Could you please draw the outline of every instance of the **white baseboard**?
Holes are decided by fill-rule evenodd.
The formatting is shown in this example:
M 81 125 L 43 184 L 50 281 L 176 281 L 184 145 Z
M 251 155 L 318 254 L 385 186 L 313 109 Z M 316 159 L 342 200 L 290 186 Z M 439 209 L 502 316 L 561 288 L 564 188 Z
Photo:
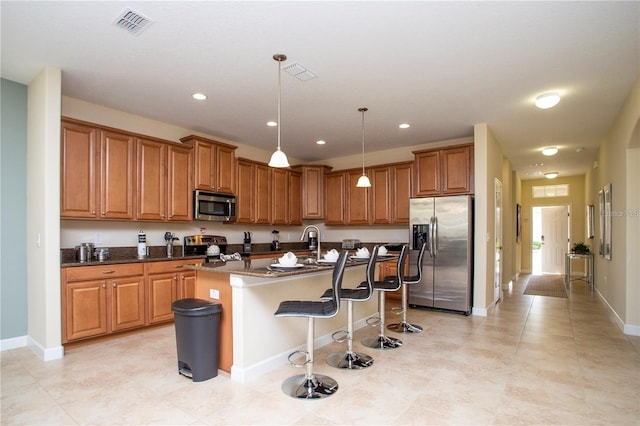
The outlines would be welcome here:
M 231 380 L 242 383 L 252 380 L 266 373 L 289 363 L 288 358 L 291 353 L 298 350 L 302 351 L 306 351 L 306 343 L 297 347 L 292 348 L 275 355 L 258 363 L 242 368 L 233 365 L 231 369 Z M 317 349 L 333 342 L 332 336 L 335 332 L 335 330 L 322 336 L 316 337 L 314 341 L 314 347 Z M 366 317 L 354 323 L 354 331 L 366 326 Z
M 26 336 L 22 336 L 6 339 L 0 340 L 0 351 L 10 350 L 27 346 L 27 340 L 28 336 L 24 335 Z
M 508 281 L 510 282 L 504 283 L 502 285 L 502 290 L 504 290 L 511 291 L 513 286 L 513 281 Z
M 606 305 L 613 317 L 616 324 L 625 335 L 640 336 L 640 326 L 634 325 L 625 324 L 618 314 L 608 302 L 607 300 L 596 287 L 596 292 L 602 302 Z
M 472 307 L 472 315 L 481 316 L 486 317 L 488 314 L 488 309 L 484 308 L 482 308 Z

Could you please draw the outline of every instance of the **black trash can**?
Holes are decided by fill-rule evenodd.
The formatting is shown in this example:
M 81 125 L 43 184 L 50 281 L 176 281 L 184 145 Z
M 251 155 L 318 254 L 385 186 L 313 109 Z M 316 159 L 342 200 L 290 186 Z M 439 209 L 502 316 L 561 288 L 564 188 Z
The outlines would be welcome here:
M 199 299 L 188 298 L 176 300 L 171 306 L 174 313 L 178 363 L 179 373 L 191 378 L 195 382 L 204 381 L 217 376 L 219 360 L 219 331 L 220 313 L 222 308 L 222 304 Z

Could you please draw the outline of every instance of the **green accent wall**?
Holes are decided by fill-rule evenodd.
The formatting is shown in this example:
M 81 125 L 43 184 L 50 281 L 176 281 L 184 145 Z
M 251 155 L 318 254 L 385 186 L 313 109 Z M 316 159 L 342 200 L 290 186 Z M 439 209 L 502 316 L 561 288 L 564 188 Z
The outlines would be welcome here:
M 0 253 L 0 340 L 26 336 L 28 332 L 27 313 L 26 224 L 26 214 L 27 196 L 26 192 L 27 160 L 27 86 L 5 79 L 0 79 L 0 231 L 1 238 Z

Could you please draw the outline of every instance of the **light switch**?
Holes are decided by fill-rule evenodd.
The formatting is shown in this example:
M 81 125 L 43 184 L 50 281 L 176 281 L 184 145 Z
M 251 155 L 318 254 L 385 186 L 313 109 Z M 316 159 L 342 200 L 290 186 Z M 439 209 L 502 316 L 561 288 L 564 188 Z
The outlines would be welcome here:
M 219 299 L 220 295 L 219 294 L 219 290 L 211 289 L 210 290 L 210 298 L 213 299 Z

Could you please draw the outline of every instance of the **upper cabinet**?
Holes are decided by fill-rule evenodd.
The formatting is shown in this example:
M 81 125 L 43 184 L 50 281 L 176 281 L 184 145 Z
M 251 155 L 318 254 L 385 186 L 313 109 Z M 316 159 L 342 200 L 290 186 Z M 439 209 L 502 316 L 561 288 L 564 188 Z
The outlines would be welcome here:
M 100 128 L 78 121 L 64 119 L 61 124 L 61 218 L 110 219 L 126 220 L 134 218 L 135 161 L 135 138 L 128 134 Z
M 409 224 L 409 200 L 411 197 L 412 162 L 399 163 L 374 167 L 368 170 L 368 175 L 372 184 L 371 191 L 371 224 Z
M 272 178 L 272 189 L 273 193 L 272 202 L 272 219 L 271 223 L 275 225 L 302 225 L 302 220 L 301 200 L 302 192 L 301 186 L 302 182 L 301 173 L 284 169 L 277 169 L 273 168 L 271 172 Z
M 325 174 L 331 170 L 331 167 L 320 165 L 303 165 L 301 166 L 294 166 L 293 170 L 299 171 L 302 175 L 302 218 L 315 220 L 324 218 L 324 190 Z
M 193 158 L 191 146 L 138 135 L 66 118 L 61 123 L 61 218 L 166 221 L 192 221 Z
M 473 144 L 467 144 L 431 150 L 415 151 L 415 190 L 414 195 L 418 197 L 460 194 L 470 194 L 474 193 Z
M 192 145 L 194 150 L 194 185 L 195 189 L 203 190 L 212 192 L 230 194 L 235 194 L 236 189 L 235 154 L 236 147 L 231 145 L 197 136 L 191 135 L 180 139 L 183 143 Z

